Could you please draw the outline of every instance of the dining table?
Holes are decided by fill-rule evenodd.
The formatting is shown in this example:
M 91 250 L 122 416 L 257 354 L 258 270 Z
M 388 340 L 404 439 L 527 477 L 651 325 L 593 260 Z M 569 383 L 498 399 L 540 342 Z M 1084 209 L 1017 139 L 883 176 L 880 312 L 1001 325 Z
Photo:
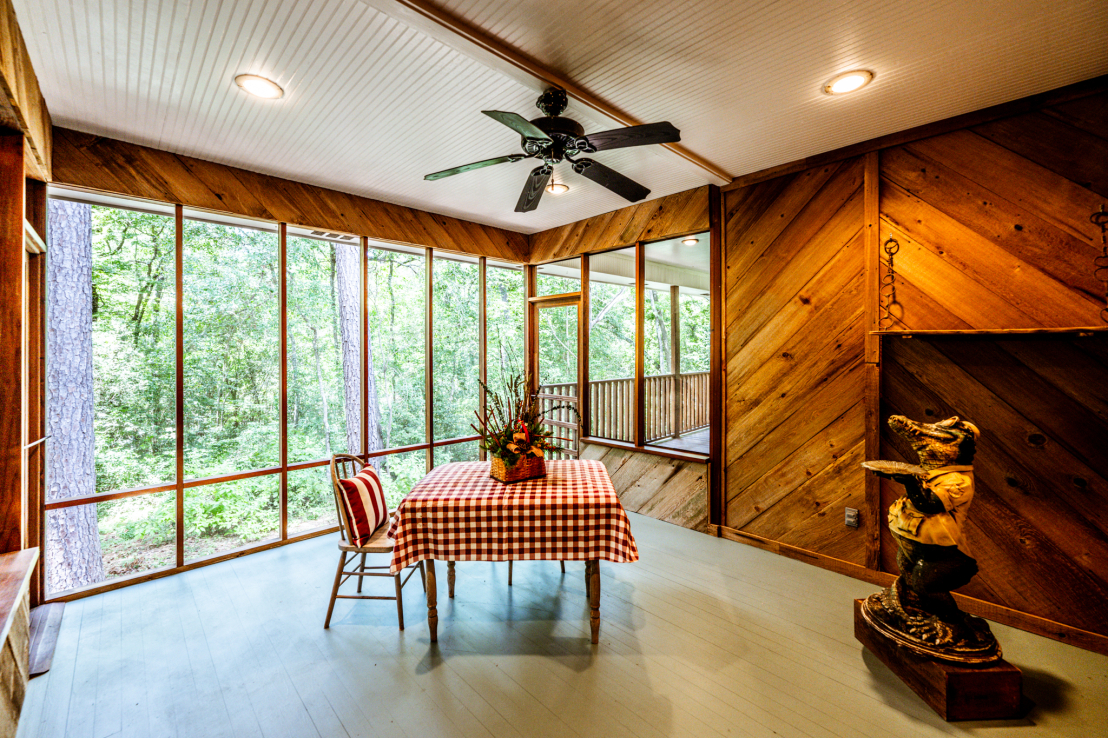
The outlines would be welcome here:
M 599 642 L 600 560 L 625 564 L 639 559 L 629 520 L 603 463 L 595 460 L 548 460 L 544 477 L 506 484 L 491 477 L 489 461 L 447 463 L 429 472 L 398 505 L 387 534 L 394 544 L 390 569 L 393 574 L 418 561 L 425 561 L 428 622 L 431 642 L 436 642 L 438 621 L 435 561 L 447 561 L 449 597 L 454 598 L 454 564 L 458 561 L 513 561 L 528 560 L 585 561 L 586 592 L 590 611 L 591 643 Z

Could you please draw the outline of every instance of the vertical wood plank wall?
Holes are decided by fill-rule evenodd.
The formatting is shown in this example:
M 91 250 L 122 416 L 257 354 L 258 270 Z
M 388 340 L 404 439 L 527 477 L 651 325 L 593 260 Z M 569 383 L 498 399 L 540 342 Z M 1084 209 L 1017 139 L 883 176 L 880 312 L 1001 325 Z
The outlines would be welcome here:
M 1100 252 L 1100 230 L 1089 219 L 1108 197 L 1108 94 L 1103 92 L 887 148 L 877 152 L 879 237 L 867 239 L 863 156 L 725 191 L 726 459 L 726 522 L 723 534 L 877 581 L 895 571 L 895 548 L 885 529 L 883 512 L 900 491 L 887 482 L 867 514 L 863 471 L 866 400 L 873 406 L 879 383 L 866 381 L 867 365 L 880 370 L 880 420 L 895 411 L 924 420 L 959 413 L 981 425 L 985 435 L 979 448 L 979 496 L 970 518 L 970 544 L 983 572 L 964 592 L 1019 625 L 1101 650 L 1108 648 L 1108 493 L 1108 336 L 1000 340 L 996 337 L 934 339 L 887 337 L 866 352 L 866 316 L 874 311 L 873 263 L 883 275 L 889 260 L 869 252 L 892 236 L 901 246 L 893 259 L 897 299 L 880 328 L 897 330 L 1056 328 L 1102 325 L 1105 283 L 1095 280 L 1093 260 Z M 912 459 L 911 451 L 883 430 L 879 447 L 880 457 Z M 848 529 L 842 520 L 845 506 L 862 509 L 862 529 Z

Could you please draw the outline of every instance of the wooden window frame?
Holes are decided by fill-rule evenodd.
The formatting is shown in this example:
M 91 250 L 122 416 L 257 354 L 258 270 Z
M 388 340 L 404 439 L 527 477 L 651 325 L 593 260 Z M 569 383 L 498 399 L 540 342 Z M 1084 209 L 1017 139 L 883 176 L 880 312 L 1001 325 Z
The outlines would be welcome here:
M 39 583 L 39 602 L 64 602 L 167 576 L 276 547 L 336 532 L 338 525 L 327 526 L 290 536 L 288 532 L 288 472 L 328 466 L 328 458 L 290 463 L 288 459 L 288 332 L 287 255 L 288 223 L 277 222 L 279 283 L 278 298 L 280 317 L 279 462 L 276 466 L 188 480 L 184 475 L 184 331 L 183 300 L 184 206 L 175 203 L 173 215 L 175 232 L 175 411 L 176 455 L 173 481 L 107 493 L 87 495 L 48 502 L 40 493 L 34 504 L 41 539 L 46 516 L 51 510 L 173 491 L 176 505 L 175 565 L 165 567 L 61 592 L 47 593 L 40 566 Z M 209 485 L 274 475 L 278 478 L 280 502 L 280 521 L 278 537 L 205 557 L 185 561 L 184 506 L 186 490 Z M 434 438 L 433 304 L 434 290 L 433 265 L 436 249 L 424 247 L 426 276 L 425 367 L 425 438 L 421 443 L 368 452 L 368 373 L 366 369 L 369 333 L 368 274 L 368 248 L 377 248 L 368 234 L 359 238 L 361 275 L 361 398 L 362 446 L 360 456 L 365 460 L 414 451 L 426 451 L 428 472 L 433 468 L 434 449 L 479 440 L 478 435 L 439 439 Z M 480 291 L 479 320 L 479 369 L 482 382 L 487 380 L 487 258 L 478 257 Z M 120 205 L 89 204 L 104 207 L 153 213 L 165 216 L 164 212 Z M 77 190 L 64 198 L 86 203 Z M 484 412 L 486 400 L 483 388 L 479 394 L 479 408 Z M 46 192 L 43 186 L 42 191 L 44 221 Z M 213 222 L 220 222 L 216 213 Z

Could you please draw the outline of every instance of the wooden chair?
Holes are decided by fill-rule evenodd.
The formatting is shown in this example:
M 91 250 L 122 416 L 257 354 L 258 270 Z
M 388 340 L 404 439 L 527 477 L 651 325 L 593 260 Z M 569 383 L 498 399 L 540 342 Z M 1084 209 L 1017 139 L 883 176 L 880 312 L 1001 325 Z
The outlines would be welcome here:
M 343 493 L 339 480 L 355 476 L 364 467 L 364 463 L 356 456 L 345 454 L 337 454 L 332 457 L 330 468 L 341 536 L 339 544 L 340 560 L 336 573 L 324 626 L 328 629 L 336 599 L 363 599 L 396 600 L 400 631 L 404 629 L 402 587 L 418 568 L 426 592 L 425 570 L 422 561 L 407 567 L 414 570 L 401 580 L 401 571 L 394 575 L 388 572 L 389 566 L 366 566 L 366 554 L 392 554 L 394 542 L 386 536 L 394 510 L 389 510 L 389 520 L 382 524 L 364 546 L 356 546 L 350 543 L 349 524 L 342 498 Z M 395 584 L 395 596 L 374 596 L 361 594 L 363 580 L 365 576 L 392 577 Z M 351 577 L 358 577 L 357 595 L 338 595 L 339 587 Z M 352 570 L 345 570 L 346 563 L 354 561 L 360 554 L 360 563 Z

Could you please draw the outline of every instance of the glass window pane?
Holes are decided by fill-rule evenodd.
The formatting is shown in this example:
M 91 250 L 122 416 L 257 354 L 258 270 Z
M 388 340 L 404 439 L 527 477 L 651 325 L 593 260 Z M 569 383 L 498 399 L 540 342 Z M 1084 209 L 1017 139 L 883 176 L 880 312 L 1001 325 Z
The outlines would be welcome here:
M 333 493 L 330 467 L 328 465 L 309 469 L 289 471 L 287 476 L 288 500 L 287 526 L 289 537 L 310 531 L 337 525 L 337 515 Z
M 467 442 L 438 447 L 434 448 L 434 466 L 438 467 L 452 462 L 475 461 L 479 460 L 479 449 L 478 442 L 477 441 Z
M 92 345 L 94 408 L 93 431 L 95 442 L 95 490 L 98 494 L 174 481 L 176 452 L 175 329 L 175 219 L 165 216 L 91 205 L 92 287 Z M 61 370 L 66 363 L 51 362 Z M 68 207 L 91 207 L 67 203 Z
M 478 265 L 435 257 L 434 262 L 434 333 L 434 406 L 433 434 L 436 441 L 474 435 L 471 424 L 477 422 L 474 414 L 479 402 L 479 306 L 480 298 Z
M 645 244 L 644 364 L 646 377 L 644 385 L 644 414 L 647 443 L 708 454 L 709 444 L 707 425 L 708 401 L 708 356 L 710 347 L 709 314 L 709 234 L 699 234 L 695 236 Z
M 524 330 L 525 282 L 522 268 L 502 268 L 489 261 L 486 274 L 487 346 L 487 384 L 493 391 L 502 393 L 506 380 L 513 376 L 525 374 L 523 334 Z
M 88 584 L 93 584 L 173 566 L 176 559 L 176 507 L 174 490 L 103 502 L 47 511 L 46 584 L 48 593 L 52 594 Z
M 380 476 L 389 508 L 394 509 L 411 490 L 426 474 L 426 450 L 416 450 L 369 459 L 369 463 L 376 467 Z
M 185 219 L 184 228 L 185 477 L 200 478 L 273 466 L 279 463 L 279 392 L 278 239 L 276 233 Z
M 185 540 L 185 560 L 190 561 L 215 555 L 265 540 L 276 539 L 279 534 L 280 519 L 279 502 L 279 474 L 269 475 L 191 488 L 184 490 Z
M 632 247 L 590 256 L 589 286 L 590 290 L 590 310 L 589 371 L 592 422 L 591 435 L 617 440 L 634 441 L 635 307 L 635 249 Z
M 425 256 L 370 248 L 368 252 L 369 374 L 370 451 L 425 442 L 424 400 L 426 295 L 425 272 Z
M 330 457 L 334 453 L 361 453 L 361 313 L 360 246 L 355 243 L 338 243 L 311 238 L 291 237 L 287 241 L 287 271 L 288 433 L 290 462 L 309 461 Z
M 536 267 L 536 281 L 537 295 L 541 296 L 576 292 L 580 290 L 580 256 Z

